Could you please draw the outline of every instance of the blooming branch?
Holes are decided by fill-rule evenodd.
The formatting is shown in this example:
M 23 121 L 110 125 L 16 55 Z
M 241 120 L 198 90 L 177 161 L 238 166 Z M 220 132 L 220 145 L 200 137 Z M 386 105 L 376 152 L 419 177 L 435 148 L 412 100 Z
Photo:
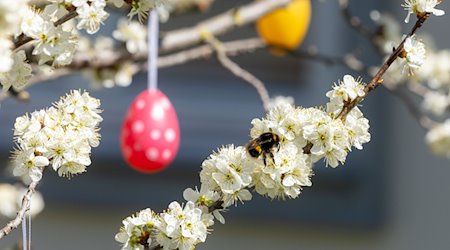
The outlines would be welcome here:
M 382 77 L 396 59 L 403 58 L 408 62 L 420 67 L 420 51 L 416 52 L 407 47 L 416 48 L 422 45 L 409 40 L 428 17 L 429 13 L 417 16 L 418 20 L 410 32 L 392 53 L 366 86 L 360 80 L 346 74 L 326 95 L 330 100 L 325 107 L 313 108 L 302 108 L 284 103 L 270 109 L 263 119 L 252 119 L 251 140 L 246 146 L 228 145 L 211 154 L 202 164 L 200 175 L 201 190 L 188 188 L 184 191 L 183 196 L 187 202 L 184 207 L 177 202 L 172 202 L 167 210 L 157 214 L 148 208 L 123 220 L 123 225 L 115 239 L 123 245 L 122 249 L 150 248 L 155 249 L 193 249 L 199 243 L 205 241 L 208 228 L 214 224 L 213 217 L 224 224 L 224 217 L 219 213 L 234 205 L 252 200 L 252 190 L 261 195 L 274 199 L 297 198 L 304 187 L 312 185 L 310 178 L 313 174 L 313 164 L 321 159 L 325 160 L 327 166 L 335 167 L 345 163 L 347 155 L 353 147 L 361 150 L 363 144 L 370 141 L 369 123 L 357 106 L 366 96 L 383 82 Z M 202 28 L 202 37 L 216 48 L 219 58 L 223 55 L 220 42 Z M 430 134 L 430 141 L 434 140 L 434 136 Z M 415 52 L 419 57 L 419 61 L 415 56 Z
M 429 16 L 429 14 L 426 14 L 419 17 L 409 33 L 401 42 L 385 62 L 380 68 L 372 79 L 367 85 L 364 89 L 364 95 L 358 97 L 351 102 L 346 104 L 343 108 L 341 112 L 338 116 L 340 118 L 345 119 L 346 115 L 358 104 L 373 90 L 382 84 L 383 81 L 382 78 L 386 71 L 397 58 L 402 56 L 402 53 L 408 53 L 404 49 L 405 42 L 409 40 L 423 24 Z
M 4 227 L 0 230 L 0 239 L 7 235 L 13 230 L 17 228 L 21 223 L 27 211 L 30 207 L 30 203 L 32 196 L 36 190 L 37 185 L 39 184 L 40 180 L 38 180 L 31 182 L 31 183 L 28 187 L 27 191 L 23 197 L 21 206 L 15 218 L 11 221 Z M 40 170 L 42 176 L 42 170 L 44 169 L 38 169 Z
M 0 238 L 6 235 L 19 225 L 24 215 L 29 208 L 29 202 L 43 174 L 43 170 L 50 165 L 61 176 L 70 178 L 74 175 L 83 173 L 91 163 L 90 155 L 91 153 L 91 147 L 97 147 L 100 142 L 100 137 L 98 125 L 102 120 L 99 100 L 92 97 L 86 92 L 74 91 L 63 97 L 50 108 L 34 112 L 17 118 L 14 127 L 14 137 L 17 147 L 13 152 L 12 160 L 14 168 L 12 173 L 16 176 L 25 176 L 31 178 L 32 181 L 23 199 L 21 207 L 16 217 L 0 231 Z

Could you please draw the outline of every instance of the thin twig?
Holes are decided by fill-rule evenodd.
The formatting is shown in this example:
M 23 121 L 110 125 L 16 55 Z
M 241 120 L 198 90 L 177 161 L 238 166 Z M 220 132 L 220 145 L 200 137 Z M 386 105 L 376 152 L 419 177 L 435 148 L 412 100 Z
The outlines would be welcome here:
M 414 102 L 409 95 L 405 92 L 405 88 L 400 86 L 401 87 L 391 88 L 387 87 L 390 91 L 398 97 L 404 103 L 407 108 L 409 112 L 418 122 L 421 126 L 427 129 L 431 129 L 437 125 L 437 122 L 436 122 L 432 120 L 427 116 L 422 113 L 420 109 L 416 106 Z
M 363 25 L 359 18 L 355 16 L 350 12 L 349 7 L 348 0 L 338 0 L 338 3 L 344 18 L 351 28 L 355 29 L 357 32 L 364 36 L 369 40 L 370 40 L 373 46 L 378 50 L 378 47 L 373 42 L 373 38 L 375 35 L 370 29 Z
M 218 40 L 210 33 L 204 29 L 203 34 L 204 40 L 211 45 L 215 49 L 217 53 L 217 57 L 219 61 L 222 65 L 236 76 L 242 79 L 251 85 L 255 88 L 262 102 L 264 110 L 267 112 L 269 110 L 269 106 L 270 98 L 267 90 L 263 82 L 246 70 L 241 67 L 230 59 L 227 55 L 222 43 Z
M 340 65 L 344 66 L 353 71 L 370 75 L 370 69 L 360 61 L 352 54 L 348 54 L 344 56 L 333 56 L 321 54 L 314 50 L 309 49 L 304 51 L 289 51 L 288 55 L 292 56 L 299 59 L 305 59 L 319 62 L 328 65 Z
M 21 223 L 26 213 L 29 208 L 31 199 L 33 194 L 35 193 L 36 187 L 39 183 L 39 181 L 33 181 L 29 186 L 22 200 L 22 203 L 20 208 L 15 218 L 8 223 L 5 227 L 0 230 L 0 239 L 5 236 L 9 234 L 12 230 L 16 229 Z M 44 169 L 40 169 L 41 173 Z

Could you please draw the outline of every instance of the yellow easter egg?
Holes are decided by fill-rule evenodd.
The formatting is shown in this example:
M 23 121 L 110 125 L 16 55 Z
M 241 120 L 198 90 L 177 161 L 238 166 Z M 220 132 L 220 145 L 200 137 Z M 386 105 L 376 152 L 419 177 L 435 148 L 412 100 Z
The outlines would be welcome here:
M 285 49 L 292 50 L 298 47 L 303 40 L 308 30 L 311 14 L 311 4 L 310 0 L 294 0 L 284 8 L 280 8 L 261 17 L 256 23 L 258 32 L 261 37 L 267 44 Z

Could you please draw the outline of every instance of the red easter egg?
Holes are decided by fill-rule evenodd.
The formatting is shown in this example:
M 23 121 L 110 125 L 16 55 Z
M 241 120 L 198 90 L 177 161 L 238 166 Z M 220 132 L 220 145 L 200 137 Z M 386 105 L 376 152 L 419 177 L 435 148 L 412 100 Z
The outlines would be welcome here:
M 140 172 L 151 173 L 160 171 L 169 165 L 175 157 L 179 146 L 180 137 L 179 130 L 179 124 L 175 110 L 168 98 L 159 90 L 145 90 L 139 94 L 132 103 L 125 118 L 122 128 L 121 139 L 121 146 L 123 155 L 129 165 Z

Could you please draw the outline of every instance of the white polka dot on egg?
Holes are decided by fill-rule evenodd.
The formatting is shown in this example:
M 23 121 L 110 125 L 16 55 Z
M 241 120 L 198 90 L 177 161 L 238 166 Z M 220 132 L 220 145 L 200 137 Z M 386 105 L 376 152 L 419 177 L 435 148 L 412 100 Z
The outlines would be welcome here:
M 146 154 L 145 154 L 148 159 L 153 161 L 157 160 L 159 156 L 159 152 L 157 148 L 149 148 L 146 152 Z
M 150 134 L 150 138 L 155 141 L 159 139 L 160 139 L 161 135 L 161 131 L 157 129 L 152 129 L 154 130 L 151 130 Z
M 159 102 L 162 107 L 162 108 L 167 109 L 169 109 L 171 105 L 170 104 L 169 100 L 167 98 L 163 98 L 159 100 L 161 101 Z
M 167 142 L 172 142 L 174 141 L 176 136 L 175 131 L 171 128 L 167 128 L 169 129 L 166 129 L 164 133 L 164 137 Z
M 169 149 L 165 149 L 162 154 L 163 159 L 167 159 L 171 157 L 172 155 L 171 151 Z
M 140 100 L 136 102 L 136 108 L 139 109 L 143 109 L 145 106 L 146 105 L 144 100 Z
M 164 110 L 161 106 L 162 105 L 155 104 L 152 109 L 150 115 L 153 120 L 159 121 L 163 119 L 165 115 L 165 111 Z
M 145 127 L 144 122 L 140 120 L 136 120 L 132 125 L 132 129 L 134 133 L 140 133 L 144 131 Z

